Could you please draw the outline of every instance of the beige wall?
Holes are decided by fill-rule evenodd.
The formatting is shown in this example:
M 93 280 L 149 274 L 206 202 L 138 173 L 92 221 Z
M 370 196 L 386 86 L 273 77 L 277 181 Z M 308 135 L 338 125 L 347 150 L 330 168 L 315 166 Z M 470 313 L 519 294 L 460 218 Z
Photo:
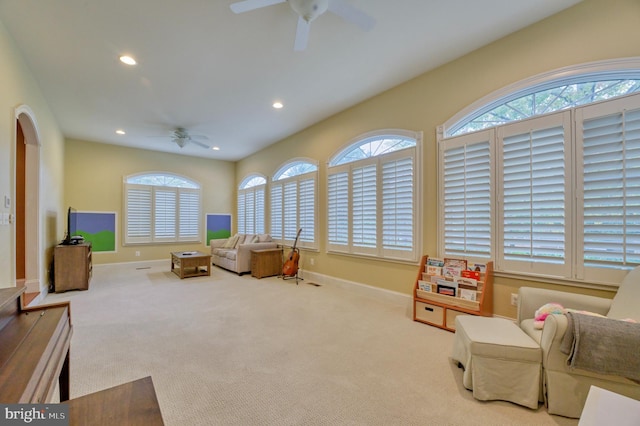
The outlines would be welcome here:
M 39 184 L 40 190 L 37 200 L 39 212 L 38 247 L 29 255 L 37 256 L 39 285 L 41 290 L 45 290 L 48 286 L 47 270 L 52 258 L 52 251 L 64 227 L 61 213 L 63 209 L 63 165 L 64 143 L 60 130 L 37 84 L 2 22 L 0 22 L 0 201 L 0 212 L 15 214 L 15 178 L 16 109 L 20 106 L 23 110 L 32 112 L 40 147 L 37 148 L 40 166 Z M 0 287 L 8 287 L 15 286 L 15 232 L 14 225 L 0 225 Z M 11 206 L 7 208 L 4 203 L 4 196 L 11 198 Z
M 436 255 L 437 212 L 436 207 L 436 127 L 476 100 L 500 88 L 538 74 L 571 65 L 614 58 L 640 56 L 640 3 L 636 0 L 586 0 L 576 6 L 482 48 L 336 115 L 255 154 L 238 163 L 236 177 L 238 181 L 249 173 L 256 172 L 270 176 L 282 162 L 294 157 L 309 157 L 317 159 L 321 165 L 320 175 L 319 208 L 320 251 L 316 253 L 302 252 L 301 259 L 306 269 L 383 288 L 410 294 L 417 272 L 417 266 L 374 261 L 357 258 L 326 254 L 323 231 L 326 227 L 326 162 L 333 153 L 357 135 L 377 129 L 398 128 L 424 132 L 424 148 L 423 152 L 424 180 L 423 190 L 424 202 L 423 253 Z M 544 284 L 498 278 L 495 287 L 495 314 L 514 317 L 516 309 L 509 305 L 510 294 L 523 284 L 545 286 Z M 572 289 L 594 294 L 611 296 L 609 292 Z M 314 266 L 310 265 L 309 258 L 315 258 Z
M 123 192 L 123 178 L 128 175 L 144 172 L 170 172 L 190 178 L 201 184 L 203 197 L 203 215 L 207 213 L 232 213 L 235 217 L 235 164 L 230 162 L 177 155 L 76 140 L 66 140 L 65 206 L 73 206 L 77 211 L 110 212 L 117 212 L 117 241 L 115 253 L 105 253 L 95 252 L 93 258 L 94 264 L 129 262 L 141 260 L 167 259 L 167 265 L 170 251 L 194 250 L 207 251 L 203 234 L 202 243 L 122 246 Z M 140 257 L 135 256 L 136 251 L 140 251 Z

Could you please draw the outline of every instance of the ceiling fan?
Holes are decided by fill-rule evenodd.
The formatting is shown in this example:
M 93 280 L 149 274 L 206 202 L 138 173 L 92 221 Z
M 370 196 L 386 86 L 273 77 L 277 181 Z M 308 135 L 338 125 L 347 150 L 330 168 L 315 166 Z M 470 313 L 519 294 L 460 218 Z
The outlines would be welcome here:
M 207 149 L 211 148 L 206 144 L 198 140 L 208 140 L 208 137 L 203 135 L 193 135 L 189 134 L 185 128 L 181 127 L 177 127 L 171 134 L 172 142 L 176 143 L 182 149 L 187 143 L 191 143 Z
M 354 24 L 366 31 L 372 29 L 375 24 L 375 20 L 370 16 L 346 2 L 345 0 L 244 0 L 246 1 L 235 2 L 230 5 L 232 11 L 237 14 L 269 6 L 287 2 L 292 9 L 299 15 L 294 46 L 294 51 L 302 51 L 307 47 L 311 21 L 323 14 L 328 10 L 349 22 Z

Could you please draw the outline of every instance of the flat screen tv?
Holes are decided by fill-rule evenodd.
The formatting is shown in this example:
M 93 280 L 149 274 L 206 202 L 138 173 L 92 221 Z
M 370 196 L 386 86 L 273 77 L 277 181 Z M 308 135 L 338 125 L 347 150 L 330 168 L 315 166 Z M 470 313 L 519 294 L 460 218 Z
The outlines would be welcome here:
M 73 207 L 69 207 L 67 214 L 67 231 L 64 239 L 62 244 L 67 245 L 76 244 L 81 241 L 76 237 L 77 225 L 77 218 L 76 211 Z

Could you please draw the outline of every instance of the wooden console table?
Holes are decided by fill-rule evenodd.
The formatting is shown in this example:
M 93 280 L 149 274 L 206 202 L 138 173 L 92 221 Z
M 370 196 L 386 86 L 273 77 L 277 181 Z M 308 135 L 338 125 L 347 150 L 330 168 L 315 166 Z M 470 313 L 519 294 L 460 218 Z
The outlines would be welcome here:
M 189 277 L 202 276 L 210 276 L 211 266 L 211 255 L 195 251 L 197 252 L 171 252 L 171 271 L 178 275 L 181 279 Z M 205 269 L 200 269 L 204 267 Z
M 283 267 L 282 260 L 282 248 L 273 248 L 273 249 L 251 250 L 251 273 L 253 277 L 260 278 L 271 276 L 280 275 Z
M 164 424 L 151 376 L 143 378 L 101 391 L 69 400 L 65 403 L 69 405 L 69 426 L 77 426 L 163 426 Z

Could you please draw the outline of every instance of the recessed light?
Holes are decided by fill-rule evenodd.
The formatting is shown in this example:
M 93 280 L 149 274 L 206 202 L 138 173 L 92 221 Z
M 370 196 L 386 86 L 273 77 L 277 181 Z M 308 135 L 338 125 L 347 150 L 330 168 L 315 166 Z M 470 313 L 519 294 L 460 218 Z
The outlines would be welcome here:
M 130 56 L 124 55 L 119 57 L 120 61 L 128 65 L 136 65 L 136 60 Z
M 283 104 L 281 102 L 277 101 L 272 104 L 273 108 L 278 109 L 279 109 L 283 108 Z
M 117 132 L 116 133 L 120 135 L 124 135 L 127 133 L 123 130 L 119 129 L 115 131 Z
M 212 147 L 212 150 L 218 151 L 221 149 L 217 146 L 213 146 L 215 147 Z

